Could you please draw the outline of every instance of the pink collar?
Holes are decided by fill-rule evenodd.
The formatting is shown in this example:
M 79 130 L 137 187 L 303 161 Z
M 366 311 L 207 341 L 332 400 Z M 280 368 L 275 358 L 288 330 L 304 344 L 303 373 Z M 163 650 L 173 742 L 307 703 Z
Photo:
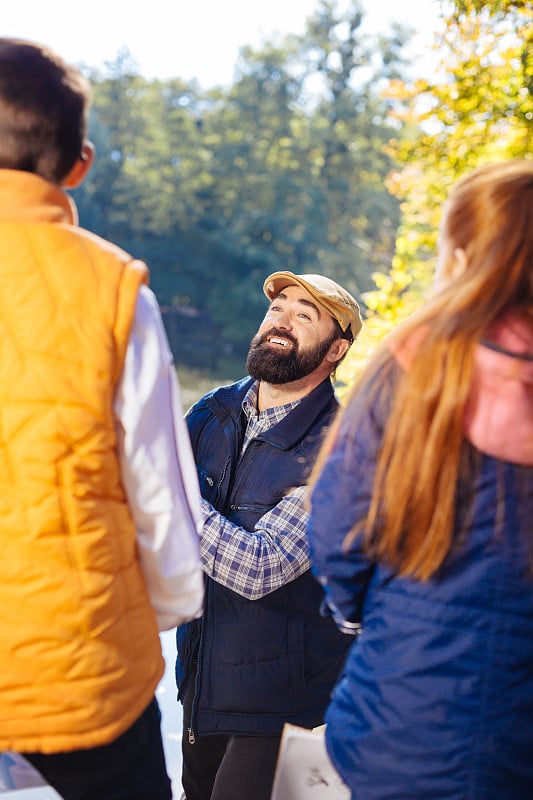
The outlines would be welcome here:
M 475 354 L 474 380 L 464 419 L 465 434 L 475 447 L 485 453 L 507 461 L 533 466 L 533 330 L 531 324 L 525 319 L 509 315 L 490 327 Z
M 476 349 L 473 381 L 464 416 L 464 435 L 480 451 L 505 461 L 533 466 L 533 324 L 525 318 L 510 314 L 494 323 L 487 330 L 483 340 Z M 397 361 L 404 370 L 409 370 L 412 361 L 427 333 L 427 326 L 422 326 L 410 335 L 406 341 L 398 344 L 392 340 L 391 349 Z

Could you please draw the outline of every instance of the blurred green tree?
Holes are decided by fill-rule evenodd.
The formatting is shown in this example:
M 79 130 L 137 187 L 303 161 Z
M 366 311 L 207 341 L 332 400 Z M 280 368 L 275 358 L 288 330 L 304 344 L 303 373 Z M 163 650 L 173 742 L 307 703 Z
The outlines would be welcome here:
M 99 154 L 90 180 L 75 193 L 82 223 L 146 260 L 151 270 L 151 280 L 168 320 L 174 314 L 172 345 L 177 359 L 194 350 L 195 336 L 242 356 L 266 306 L 258 287 L 269 272 L 283 267 L 299 272 L 322 272 L 336 278 L 358 295 L 372 287 L 372 271 L 387 271 L 392 259 L 401 205 L 385 184 L 397 158 L 387 146 L 392 137 L 402 139 L 404 122 L 396 110 L 401 101 L 385 90 L 401 78 L 405 63 L 403 54 L 410 32 L 396 25 L 389 36 L 371 36 L 361 28 L 365 15 L 359 0 L 352 0 L 341 9 L 337 0 L 320 0 L 304 34 L 266 43 L 260 49 L 242 48 L 232 86 L 204 91 L 196 83 L 179 80 L 149 81 L 140 76 L 126 50 L 104 72 L 94 71 L 90 76 L 95 91 L 90 130 Z

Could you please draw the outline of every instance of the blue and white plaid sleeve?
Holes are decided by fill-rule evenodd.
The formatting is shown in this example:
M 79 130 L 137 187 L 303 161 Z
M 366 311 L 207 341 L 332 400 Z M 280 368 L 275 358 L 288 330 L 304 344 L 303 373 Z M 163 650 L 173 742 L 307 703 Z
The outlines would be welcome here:
M 308 517 L 305 502 L 306 486 L 295 489 L 282 499 L 277 505 L 258 520 L 253 531 L 234 525 L 218 512 L 205 500 L 201 500 L 204 520 L 201 536 L 200 551 L 203 570 L 215 581 L 251 600 L 259 599 L 295 579 L 310 569 L 309 547 L 306 533 Z

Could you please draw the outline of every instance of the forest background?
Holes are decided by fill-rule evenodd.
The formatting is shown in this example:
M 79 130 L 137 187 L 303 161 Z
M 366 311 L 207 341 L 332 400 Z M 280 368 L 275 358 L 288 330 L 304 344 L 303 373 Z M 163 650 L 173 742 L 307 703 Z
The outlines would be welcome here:
M 148 263 L 182 384 L 192 374 L 196 396 L 203 385 L 240 378 L 249 342 L 265 312 L 266 301 L 260 289 L 267 274 L 278 269 L 327 274 L 351 290 L 360 302 L 366 322 L 361 336 L 337 375 L 341 397 L 379 340 L 421 303 L 431 288 L 442 203 L 456 178 L 480 164 L 502 158 L 533 158 L 533 6 L 530 0 L 436 0 L 440 9 L 434 43 L 436 65 L 432 75 L 412 77 L 407 56 L 411 30 L 395 24 L 388 35 L 360 34 L 365 12 L 359 0 L 353 0 L 341 10 L 336 0 L 319 0 L 303 34 L 241 51 L 231 86 L 205 90 L 195 81 L 147 79 L 139 75 L 127 49 L 103 69 L 87 71 L 94 93 L 89 132 L 99 154 L 87 182 L 74 193 L 83 226 L 111 240 Z

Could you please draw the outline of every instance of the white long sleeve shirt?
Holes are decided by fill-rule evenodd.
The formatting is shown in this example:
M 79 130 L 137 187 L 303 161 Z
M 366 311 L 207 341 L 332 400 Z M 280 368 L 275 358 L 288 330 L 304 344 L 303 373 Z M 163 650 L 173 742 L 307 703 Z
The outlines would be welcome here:
M 160 630 L 167 630 L 202 614 L 204 585 L 199 556 L 199 535 L 202 519 L 197 475 L 188 433 L 183 417 L 179 385 L 158 304 L 152 291 L 143 285 L 139 293 L 123 371 L 115 396 L 114 409 L 117 425 L 121 474 L 137 534 L 140 561 Z

